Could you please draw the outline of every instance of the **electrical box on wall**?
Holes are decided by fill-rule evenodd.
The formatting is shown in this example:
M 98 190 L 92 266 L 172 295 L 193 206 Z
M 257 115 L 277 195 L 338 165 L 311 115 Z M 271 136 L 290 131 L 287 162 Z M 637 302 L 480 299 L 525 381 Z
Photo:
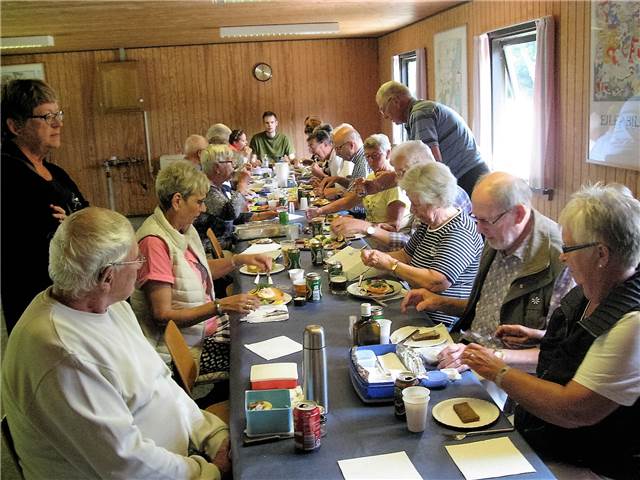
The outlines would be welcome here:
M 142 89 L 143 81 L 142 83 L 140 65 L 138 61 L 120 61 L 118 62 L 106 62 L 97 64 L 98 90 L 98 99 L 100 109 L 104 112 L 144 111 L 144 95 Z

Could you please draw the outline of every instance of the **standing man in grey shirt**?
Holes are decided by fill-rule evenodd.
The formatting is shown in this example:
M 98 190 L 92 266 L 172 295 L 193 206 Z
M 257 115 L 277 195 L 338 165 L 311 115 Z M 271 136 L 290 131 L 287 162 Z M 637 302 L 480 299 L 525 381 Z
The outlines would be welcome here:
M 389 81 L 380 86 L 376 95 L 376 102 L 384 118 L 392 120 L 395 124 L 404 124 L 408 134 L 409 140 L 420 140 L 429 146 L 436 160 L 447 165 L 456 178 L 459 186 L 470 195 L 478 178 L 489 171 L 487 166 L 482 159 L 471 131 L 461 116 L 448 106 L 430 100 L 416 100 L 406 86 L 396 81 Z

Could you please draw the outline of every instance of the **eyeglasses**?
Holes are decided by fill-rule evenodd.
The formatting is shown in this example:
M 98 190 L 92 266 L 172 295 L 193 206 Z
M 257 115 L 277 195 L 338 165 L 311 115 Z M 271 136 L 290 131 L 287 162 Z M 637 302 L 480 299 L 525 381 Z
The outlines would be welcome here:
M 337 151 L 341 149 L 342 147 L 348 143 L 350 143 L 350 140 L 347 141 L 337 146 L 334 146 L 335 151 Z
M 368 160 L 379 160 L 382 156 L 382 154 L 378 151 L 379 152 L 370 153 L 372 154 L 365 153 L 365 158 Z
M 46 114 L 42 115 L 33 115 L 26 117 L 28 118 L 41 119 L 45 121 L 49 125 L 53 125 L 54 120 L 58 122 L 62 122 L 64 118 L 64 113 L 62 109 L 57 112 L 50 112 Z
M 113 262 L 109 263 L 105 265 L 105 268 L 111 266 L 117 266 L 133 264 L 141 264 L 139 265 L 146 263 L 147 259 L 144 255 L 139 255 L 136 259 L 131 261 Z
M 583 249 L 598 245 L 600 243 L 598 242 L 592 242 L 590 243 L 581 244 L 570 246 L 568 246 L 562 245 L 561 249 L 563 253 L 564 254 L 565 254 Z
M 382 116 L 385 117 L 387 116 L 386 109 L 387 111 L 388 106 L 392 99 L 392 97 L 390 97 L 386 99 L 386 100 L 380 108 L 379 111 Z
M 471 217 L 476 223 L 481 224 L 487 224 L 494 225 L 506 214 L 511 210 L 506 210 L 500 214 L 493 220 L 481 219 L 472 214 Z

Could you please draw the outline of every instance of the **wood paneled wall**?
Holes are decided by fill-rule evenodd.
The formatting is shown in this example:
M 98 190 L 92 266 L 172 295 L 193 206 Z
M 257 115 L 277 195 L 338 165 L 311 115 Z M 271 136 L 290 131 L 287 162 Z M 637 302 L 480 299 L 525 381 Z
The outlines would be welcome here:
M 274 110 L 280 117 L 280 130 L 291 137 L 299 155 L 308 155 L 302 122 L 308 114 L 315 114 L 335 125 L 342 122 L 352 123 L 364 136 L 374 133 L 380 128 L 379 116 L 374 98 L 378 83 L 377 41 L 373 39 L 344 39 L 230 44 L 134 49 L 126 51 L 127 60 L 141 61 L 146 90 L 145 103 L 148 114 L 151 155 L 155 162 L 161 154 L 180 153 L 184 139 L 191 133 L 204 134 L 211 124 L 221 122 L 232 128 L 242 128 L 251 134 L 262 130 L 261 115 L 264 110 Z M 93 205 L 108 206 L 107 184 L 101 162 L 111 157 L 146 157 L 142 113 L 101 113 L 97 107 L 97 87 L 96 64 L 119 59 L 115 50 L 53 54 L 2 56 L 3 64 L 44 63 L 46 80 L 58 91 L 65 116 L 62 147 L 52 158 L 70 173 Z M 145 163 L 132 167 L 113 168 L 113 183 L 117 210 L 128 215 L 149 213 L 155 204 L 153 179 Z M 259 82 L 252 77 L 252 66 L 259 62 L 268 62 L 275 72 L 270 82 Z
M 471 117 L 473 109 L 472 73 L 473 65 L 473 36 L 548 15 L 553 15 L 556 22 L 557 126 L 559 137 L 556 154 L 558 160 L 555 197 L 550 201 L 544 196 L 535 196 L 535 207 L 555 220 L 573 192 L 583 184 L 596 181 L 617 182 L 627 185 L 636 196 L 640 195 L 640 172 L 585 163 L 586 156 L 589 110 L 588 106 L 590 42 L 590 1 L 558 1 L 548 2 L 533 0 L 511 1 L 480 1 L 476 0 L 434 16 L 380 38 L 378 43 L 379 53 L 379 75 L 381 83 L 392 79 L 391 56 L 425 46 L 427 54 L 428 86 L 429 97 L 434 99 L 435 93 L 433 38 L 435 33 L 467 24 L 468 79 L 469 109 Z M 391 128 L 389 122 L 383 122 L 383 130 L 390 134 Z

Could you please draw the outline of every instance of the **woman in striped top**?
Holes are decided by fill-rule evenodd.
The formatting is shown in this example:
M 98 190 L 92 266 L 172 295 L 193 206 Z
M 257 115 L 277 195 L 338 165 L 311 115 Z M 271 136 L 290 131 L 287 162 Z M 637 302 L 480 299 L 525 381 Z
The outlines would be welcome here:
M 477 272 L 483 243 L 473 220 L 463 211 L 453 206 L 456 198 L 456 180 L 447 166 L 441 163 L 432 163 L 413 167 L 405 175 L 400 185 L 406 192 L 411 202 L 411 211 L 422 222 L 403 249 L 387 253 L 374 250 L 364 250 L 361 254 L 363 262 L 369 266 L 388 271 L 405 280 L 414 288 L 424 288 L 442 295 L 458 298 L 468 298 Z M 450 329 L 454 326 L 458 318 L 438 312 L 431 312 L 430 317 L 433 321 L 443 323 Z

